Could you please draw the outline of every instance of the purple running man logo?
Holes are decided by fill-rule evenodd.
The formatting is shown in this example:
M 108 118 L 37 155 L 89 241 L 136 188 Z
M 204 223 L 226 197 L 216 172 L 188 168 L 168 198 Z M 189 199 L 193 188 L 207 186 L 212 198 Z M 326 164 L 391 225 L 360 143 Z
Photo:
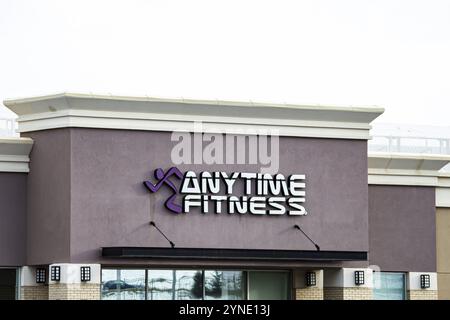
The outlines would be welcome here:
M 171 188 L 173 190 L 173 194 L 166 200 L 165 205 L 167 209 L 177 214 L 182 212 L 182 206 L 178 205 L 179 204 L 174 203 L 175 198 L 178 193 L 178 189 L 173 183 L 173 182 L 169 180 L 171 176 L 175 176 L 180 180 L 183 176 L 182 172 L 176 167 L 171 167 L 165 174 L 162 168 L 156 168 L 154 174 L 155 178 L 159 180 L 156 184 L 153 184 L 149 181 L 144 181 L 144 185 L 153 193 L 157 192 L 164 184 Z

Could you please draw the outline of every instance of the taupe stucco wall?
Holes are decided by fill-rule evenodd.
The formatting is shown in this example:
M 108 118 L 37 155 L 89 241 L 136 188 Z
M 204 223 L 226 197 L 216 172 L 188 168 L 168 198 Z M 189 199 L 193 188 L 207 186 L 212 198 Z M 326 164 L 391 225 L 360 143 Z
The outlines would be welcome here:
M 450 208 L 437 208 L 436 217 L 436 233 L 437 261 L 438 283 L 438 293 L 439 299 L 443 299 L 450 300 Z
M 19 266 L 25 264 L 26 252 L 26 217 L 27 173 L 21 173 L 0 172 L 0 266 Z
M 370 245 L 369 256 L 370 264 L 379 266 L 382 271 L 403 271 L 436 272 L 436 221 L 435 198 L 435 187 L 389 186 L 382 186 L 370 185 L 369 190 L 369 227 Z
M 25 135 L 31 137 L 35 142 L 30 155 L 30 171 L 28 177 L 27 200 L 27 212 L 28 216 L 27 225 L 27 265 L 44 264 L 51 262 L 70 262 L 70 189 L 70 177 L 71 173 L 70 166 L 70 131 L 66 129 L 56 129 L 29 133 Z
M 173 144 L 170 140 L 170 133 L 115 130 L 71 129 L 72 153 L 71 260 L 76 261 L 98 261 L 100 246 L 168 246 L 166 240 L 147 224 L 153 219 L 178 247 L 245 248 L 314 250 L 313 246 L 297 231 L 293 229 L 293 224 L 301 224 L 304 230 L 325 250 L 367 251 L 368 247 L 367 164 L 366 141 L 280 137 L 280 172 L 286 174 L 305 173 L 307 177 L 307 194 L 306 205 L 309 215 L 305 217 L 264 217 L 248 215 L 206 214 L 195 213 L 175 215 L 164 208 L 164 201 L 170 193 L 164 188 L 152 195 L 141 183 L 146 179 L 153 178 L 153 170 L 159 167 L 166 169 L 172 166 L 170 155 Z M 258 172 L 259 167 L 252 165 L 210 165 L 178 166 L 182 170 L 192 169 L 196 172 L 222 170 L 227 172 L 238 171 Z
M 34 140 L 34 147 L 31 156 L 31 169 L 28 186 L 30 214 L 28 237 L 29 250 L 28 255 L 29 264 L 60 262 L 105 262 L 100 256 L 100 248 L 110 246 L 126 246 L 167 247 L 168 243 L 157 231 L 149 226 L 149 221 L 154 220 L 178 247 L 290 249 L 305 250 L 314 250 L 314 246 L 292 227 L 298 223 L 325 250 L 368 251 L 368 196 L 367 173 L 367 141 L 280 137 L 280 172 L 288 175 L 294 173 L 305 173 L 307 177 L 306 206 L 309 214 L 305 217 L 284 216 L 280 217 L 193 213 L 176 215 L 166 210 L 164 202 L 170 192 L 165 188 L 152 195 L 143 185 L 144 180 L 153 178 L 153 170 L 159 167 L 166 169 L 172 166 L 170 154 L 174 142 L 170 142 L 170 133 L 166 132 L 66 128 L 29 133 Z M 255 165 L 188 165 L 179 166 L 180 170 L 209 171 L 237 171 L 258 172 L 259 167 Z

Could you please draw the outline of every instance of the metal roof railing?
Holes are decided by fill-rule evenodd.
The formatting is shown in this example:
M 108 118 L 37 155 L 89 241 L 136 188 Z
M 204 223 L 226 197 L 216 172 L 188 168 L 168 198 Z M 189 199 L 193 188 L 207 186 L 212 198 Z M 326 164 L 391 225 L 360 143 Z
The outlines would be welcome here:
M 369 151 L 388 152 L 414 153 L 433 154 L 441 154 L 450 155 L 450 138 L 434 138 L 415 136 L 390 136 L 374 135 L 368 144 Z
M 392 135 L 388 136 L 378 135 L 374 135 L 368 144 L 368 151 L 372 152 L 404 153 L 425 154 L 446 155 L 450 155 L 450 138 L 438 138 L 415 136 L 396 136 Z M 442 172 L 450 172 L 450 164 L 441 169 Z

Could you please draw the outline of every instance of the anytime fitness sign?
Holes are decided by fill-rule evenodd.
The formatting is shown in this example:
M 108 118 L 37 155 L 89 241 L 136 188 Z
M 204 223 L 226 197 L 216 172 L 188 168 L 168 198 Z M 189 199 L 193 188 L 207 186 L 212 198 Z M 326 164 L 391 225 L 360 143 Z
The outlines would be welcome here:
M 149 181 L 144 181 L 144 185 L 153 193 L 158 191 L 164 184 L 174 192 L 165 202 L 166 208 L 175 213 L 188 213 L 194 208 L 200 208 L 202 213 L 215 213 L 244 214 L 248 213 L 256 215 L 306 215 L 307 213 L 303 205 L 305 201 L 305 174 L 294 174 L 287 177 L 281 174 L 274 175 L 258 173 L 246 173 L 236 172 L 229 174 L 222 172 L 203 172 L 198 175 L 192 171 L 182 172 L 175 166 L 164 172 L 162 168 L 155 169 L 154 176 L 159 181 L 155 184 Z M 237 184 L 242 184 L 244 192 L 240 194 L 235 193 Z M 177 204 L 175 200 L 178 194 L 183 196 L 181 204 Z M 173 177 L 182 182 L 176 184 L 170 179 Z

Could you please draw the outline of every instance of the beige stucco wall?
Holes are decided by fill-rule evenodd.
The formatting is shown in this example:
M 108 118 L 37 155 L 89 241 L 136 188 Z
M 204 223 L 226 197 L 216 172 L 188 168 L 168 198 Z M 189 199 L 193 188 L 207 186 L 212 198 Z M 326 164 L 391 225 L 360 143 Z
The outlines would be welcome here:
M 450 300 L 450 274 L 439 273 L 438 276 L 438 299 L 443 300 Z
M 439 299 L 443 299 L 450 300 L 450 208 L 437 208 L 436 217 L 436 232 L 437 260 L 438 284 L 438 295 Z

